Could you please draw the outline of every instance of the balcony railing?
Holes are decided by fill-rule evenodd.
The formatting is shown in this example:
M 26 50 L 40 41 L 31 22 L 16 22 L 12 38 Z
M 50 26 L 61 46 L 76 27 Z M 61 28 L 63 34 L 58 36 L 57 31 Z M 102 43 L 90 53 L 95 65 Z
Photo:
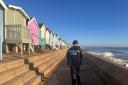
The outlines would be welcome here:
M 24 27 L 20 25 L 5 25 L 5 42 L 10 43 L 31 43 L 32 41 L 30 36 L 30 32 L 28 28 L 27 30 L 27 27 Z

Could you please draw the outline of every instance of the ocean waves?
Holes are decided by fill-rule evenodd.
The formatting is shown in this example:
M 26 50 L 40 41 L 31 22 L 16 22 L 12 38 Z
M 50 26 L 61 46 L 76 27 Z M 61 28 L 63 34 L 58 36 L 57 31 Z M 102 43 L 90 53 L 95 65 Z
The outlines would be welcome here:
M 87 51 L 84 51 L 90 54 L 94 55 L 98 57 L 104 58 L 111 61 L 126 67 L 128 67 L 128 48 L 124 47 L 126 48 L 120 47 L 89 47 L 91 48 L 87 47 L 89 48 L 85 48 L 83 49 Z
M 98 53 L 94 52 L 89 51 L 91 52 L 87 51 L 86 52 L 88 53 L 96 56 L 99 57 L 103 58 L 118 64 L 123 66 L 128 67 L 128 60 L 126 59 L 122 59 L 118 57 L 115 55 L 113 54 L 115 53 L 109 52 L 100 52 L 99 53 L 97 52 Z

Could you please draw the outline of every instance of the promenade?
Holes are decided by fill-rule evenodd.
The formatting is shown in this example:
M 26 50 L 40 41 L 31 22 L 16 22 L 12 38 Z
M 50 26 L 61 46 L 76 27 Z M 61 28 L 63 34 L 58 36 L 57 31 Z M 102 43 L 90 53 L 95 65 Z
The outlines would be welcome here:
M 68 66 L 66 64 L 66 59 L 64 59 L 63 62 L 61 62 L 59 66 L 50 78 L 46 81 L 45 85 L 72 85 L 71 82 L 70 70 Z M 81 77 L 82 85 L 106 85 L 104 83 L 100 78 L 95 72 L 88 64 L 85 58 L 83 60 L 83 65 L 81 67 L 81 75 L 80 73 Z

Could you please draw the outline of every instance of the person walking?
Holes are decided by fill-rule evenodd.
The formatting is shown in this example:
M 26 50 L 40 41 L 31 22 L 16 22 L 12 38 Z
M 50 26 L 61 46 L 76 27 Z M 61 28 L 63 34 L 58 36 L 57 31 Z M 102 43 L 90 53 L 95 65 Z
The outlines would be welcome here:
M 72 85 L 75 85 L 77 83 L 79 85 L 81 85 L 80 74 L 80 67 L 82 64 L 82 60 L 83 56 L 82 51 L 80 47 L 79 45 L 78 47 L 78 42 L 79 41 L 75 40 L 72 42 L 73 46 L 67 51 L 67 56 L 66 54 L 67 58 L 67 63 L 70 67 L 71 77 L 72 81 Z

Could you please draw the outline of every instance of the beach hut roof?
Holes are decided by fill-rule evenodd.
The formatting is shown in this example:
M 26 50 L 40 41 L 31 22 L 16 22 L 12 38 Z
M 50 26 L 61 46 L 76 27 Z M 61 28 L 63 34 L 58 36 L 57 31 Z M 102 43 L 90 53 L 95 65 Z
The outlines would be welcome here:
M 58 34 L 56 34 L 56 37 L 58 37 Z
M 8 5 L 9 8 L 15 9 L 21 12 L 25 18 L 30 19 L 30 18 L 26 12 L 20 7 L 12 5 Z
M 47 28 L 46 28 L 46 33 L 47 31 L 50 35 L 49 29 Z
M 54 32 L 52 30 L 51 32 L 54 37 Z
M 57 37 L 59 38 L 59 35 L 57 33 L 56 36 Z
M 56 36 L 55 32 L 53 31 L 51 31 L 52 35 L 55 36 Z
M 50 30 L 50 34 L 51 32 L 53 34 L 52 30 Z
M 40 29 L 44 24 L 42 23 L 40 23 L 38 25 Z
M 36 17 L 31 17 L 29 21 L 27 22 L 30 23 L 34 20 L 38 28 L 39 28 L 39 26 L 35 18 Z
M 56 35 L 53 31 L 53 36 L 56 37 Z
M 56 35 L 53 31 L 53 35 L 55 36 Z
M 49 33 L 53 32 L 48 28 L 45 29 L 48 31 L 49 31 Z
M 7 9 L 7 8 L 4 2 L 2 1 L 4 0 L 0 0 L 0 5 L 4 8 L 2 9 Z
M 49 31 L 47 27 L 46 30 L 47 31 Z

